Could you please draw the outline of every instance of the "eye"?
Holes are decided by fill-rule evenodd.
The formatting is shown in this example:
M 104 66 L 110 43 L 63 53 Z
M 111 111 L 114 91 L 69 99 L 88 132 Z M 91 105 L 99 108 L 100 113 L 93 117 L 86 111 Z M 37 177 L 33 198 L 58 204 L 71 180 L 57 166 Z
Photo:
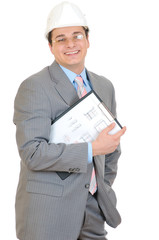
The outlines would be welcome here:
M 66 40 L 66 38 L 61 38 L 57 39 L 57 41 L 58 43 L 63 42 L 67 41 Z
M 83 35 L 81 34 L 77 34 L 79 35 L 75 35 L 74 38 L 78 40 L 82 40 L 83 39 Z

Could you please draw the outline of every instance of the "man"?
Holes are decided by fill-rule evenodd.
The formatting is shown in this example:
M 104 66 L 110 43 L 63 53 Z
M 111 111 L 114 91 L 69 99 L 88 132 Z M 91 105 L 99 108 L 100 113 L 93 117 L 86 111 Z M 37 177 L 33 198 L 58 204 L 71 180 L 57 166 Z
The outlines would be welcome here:
M 54 119 L 66 110 L 81 97 L 92 89 L 98 94 L 115 116 L 116 114 L 116 106 L 115 102 L 114 89 L 110 81 L 85 69 L 85 57 L 89 46 L 88 27 L 85 19 L 78 7 L 73 4 L 67 2 L 63 2 L 55 7 L 50 13 L 47 24 L 46 36 L 49 41 L 49 47 L 55 59 L 52 65 L 46 68 L 30 77 L 21 84 L 15 99 L 15 106 L 14 121 L 17 131 L 17 143 L 21 160 L 21 168 L 18 188 L 16 198 L 16 227 L 18 240 L 79 240 L 97 239 L 104 240 L 106 235 L 104 227 L 105 221 L 114 228 L 120 223 L 120 216 L 115 208 L 116 200 L 115 195 L 111 187 L 116 175 L 117 169 L 117 162 L 120 155 L 120 147 L 119 149 L 120 138 L 125 132 L 125 127 L 113 136 L 108 133 L 115 127 L 114 123 L 109 126 L 100 133 L 95 141 L 65 145 L 64 143 L 54 144 L 49 142 L 51 124 Z M 82 77 L 84 85 L 80 91 L 80 86 L 76 79 Z M 92 189 L 92 177 L 95 184 Z M 92 174 L 95 173 L 94 178 Z

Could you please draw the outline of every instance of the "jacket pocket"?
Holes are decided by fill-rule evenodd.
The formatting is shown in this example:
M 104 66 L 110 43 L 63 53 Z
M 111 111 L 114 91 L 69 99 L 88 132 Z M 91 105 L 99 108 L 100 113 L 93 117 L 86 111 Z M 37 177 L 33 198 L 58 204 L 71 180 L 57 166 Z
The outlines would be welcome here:
M 65 186 L 53 183 L 42 182 L 38 181 L 28 180 L 27 184 L 26 189 L 27 192 L 32 193 L 51 196 L 57 197 L 61 197 L 63 195 L 63 191 L 64 187 Z

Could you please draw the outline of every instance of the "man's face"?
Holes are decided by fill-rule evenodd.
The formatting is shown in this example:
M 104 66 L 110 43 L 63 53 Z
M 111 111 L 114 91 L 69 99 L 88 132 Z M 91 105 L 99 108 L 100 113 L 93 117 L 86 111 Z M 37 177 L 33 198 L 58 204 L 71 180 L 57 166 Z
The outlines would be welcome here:
M 85 55 L 86 57 L 87 50 L 89 46 L 89 41 L 85 34 L 83 27 L 79 26 L 80 27 L 77 26 L 73 27 L 69 27 L 57 28 L 53 30 L 52 35 L 52 46 L 49 44 L 51 52 L 52 52 L 54 56 L 56 61 L 61 65 L 70 70 L 78 74 L 79 74 L 83 71 L 84 67 Z

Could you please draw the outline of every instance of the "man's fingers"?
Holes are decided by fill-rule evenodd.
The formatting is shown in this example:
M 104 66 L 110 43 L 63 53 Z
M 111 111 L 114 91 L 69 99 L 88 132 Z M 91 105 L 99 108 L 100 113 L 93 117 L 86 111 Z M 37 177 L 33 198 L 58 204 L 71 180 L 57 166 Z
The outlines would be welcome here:
M 115 123 L 111 123 L 107 128 L 105 128 L 106 133 L 108 133 L 114 128 L 116 124 Z
M 126 131 L 126 127 L 123 127 L 120 131 L 115 134 L 114 133 L 114 137 L 119 138 L 123 135 L 124 135 L 125 131 Z
M 121 130 L 116 133 L 117 134 L 111 135 L 114 136 L 116 138 L 120 138 L 125 132 L 126 131 L 126 127 L 123 127 Z M 104 130 L 106 134 L 110 134 L 108 133 L 115 127 L 116 123 L 111 123 L 108 127 L 103 130 L 103 132 Z

